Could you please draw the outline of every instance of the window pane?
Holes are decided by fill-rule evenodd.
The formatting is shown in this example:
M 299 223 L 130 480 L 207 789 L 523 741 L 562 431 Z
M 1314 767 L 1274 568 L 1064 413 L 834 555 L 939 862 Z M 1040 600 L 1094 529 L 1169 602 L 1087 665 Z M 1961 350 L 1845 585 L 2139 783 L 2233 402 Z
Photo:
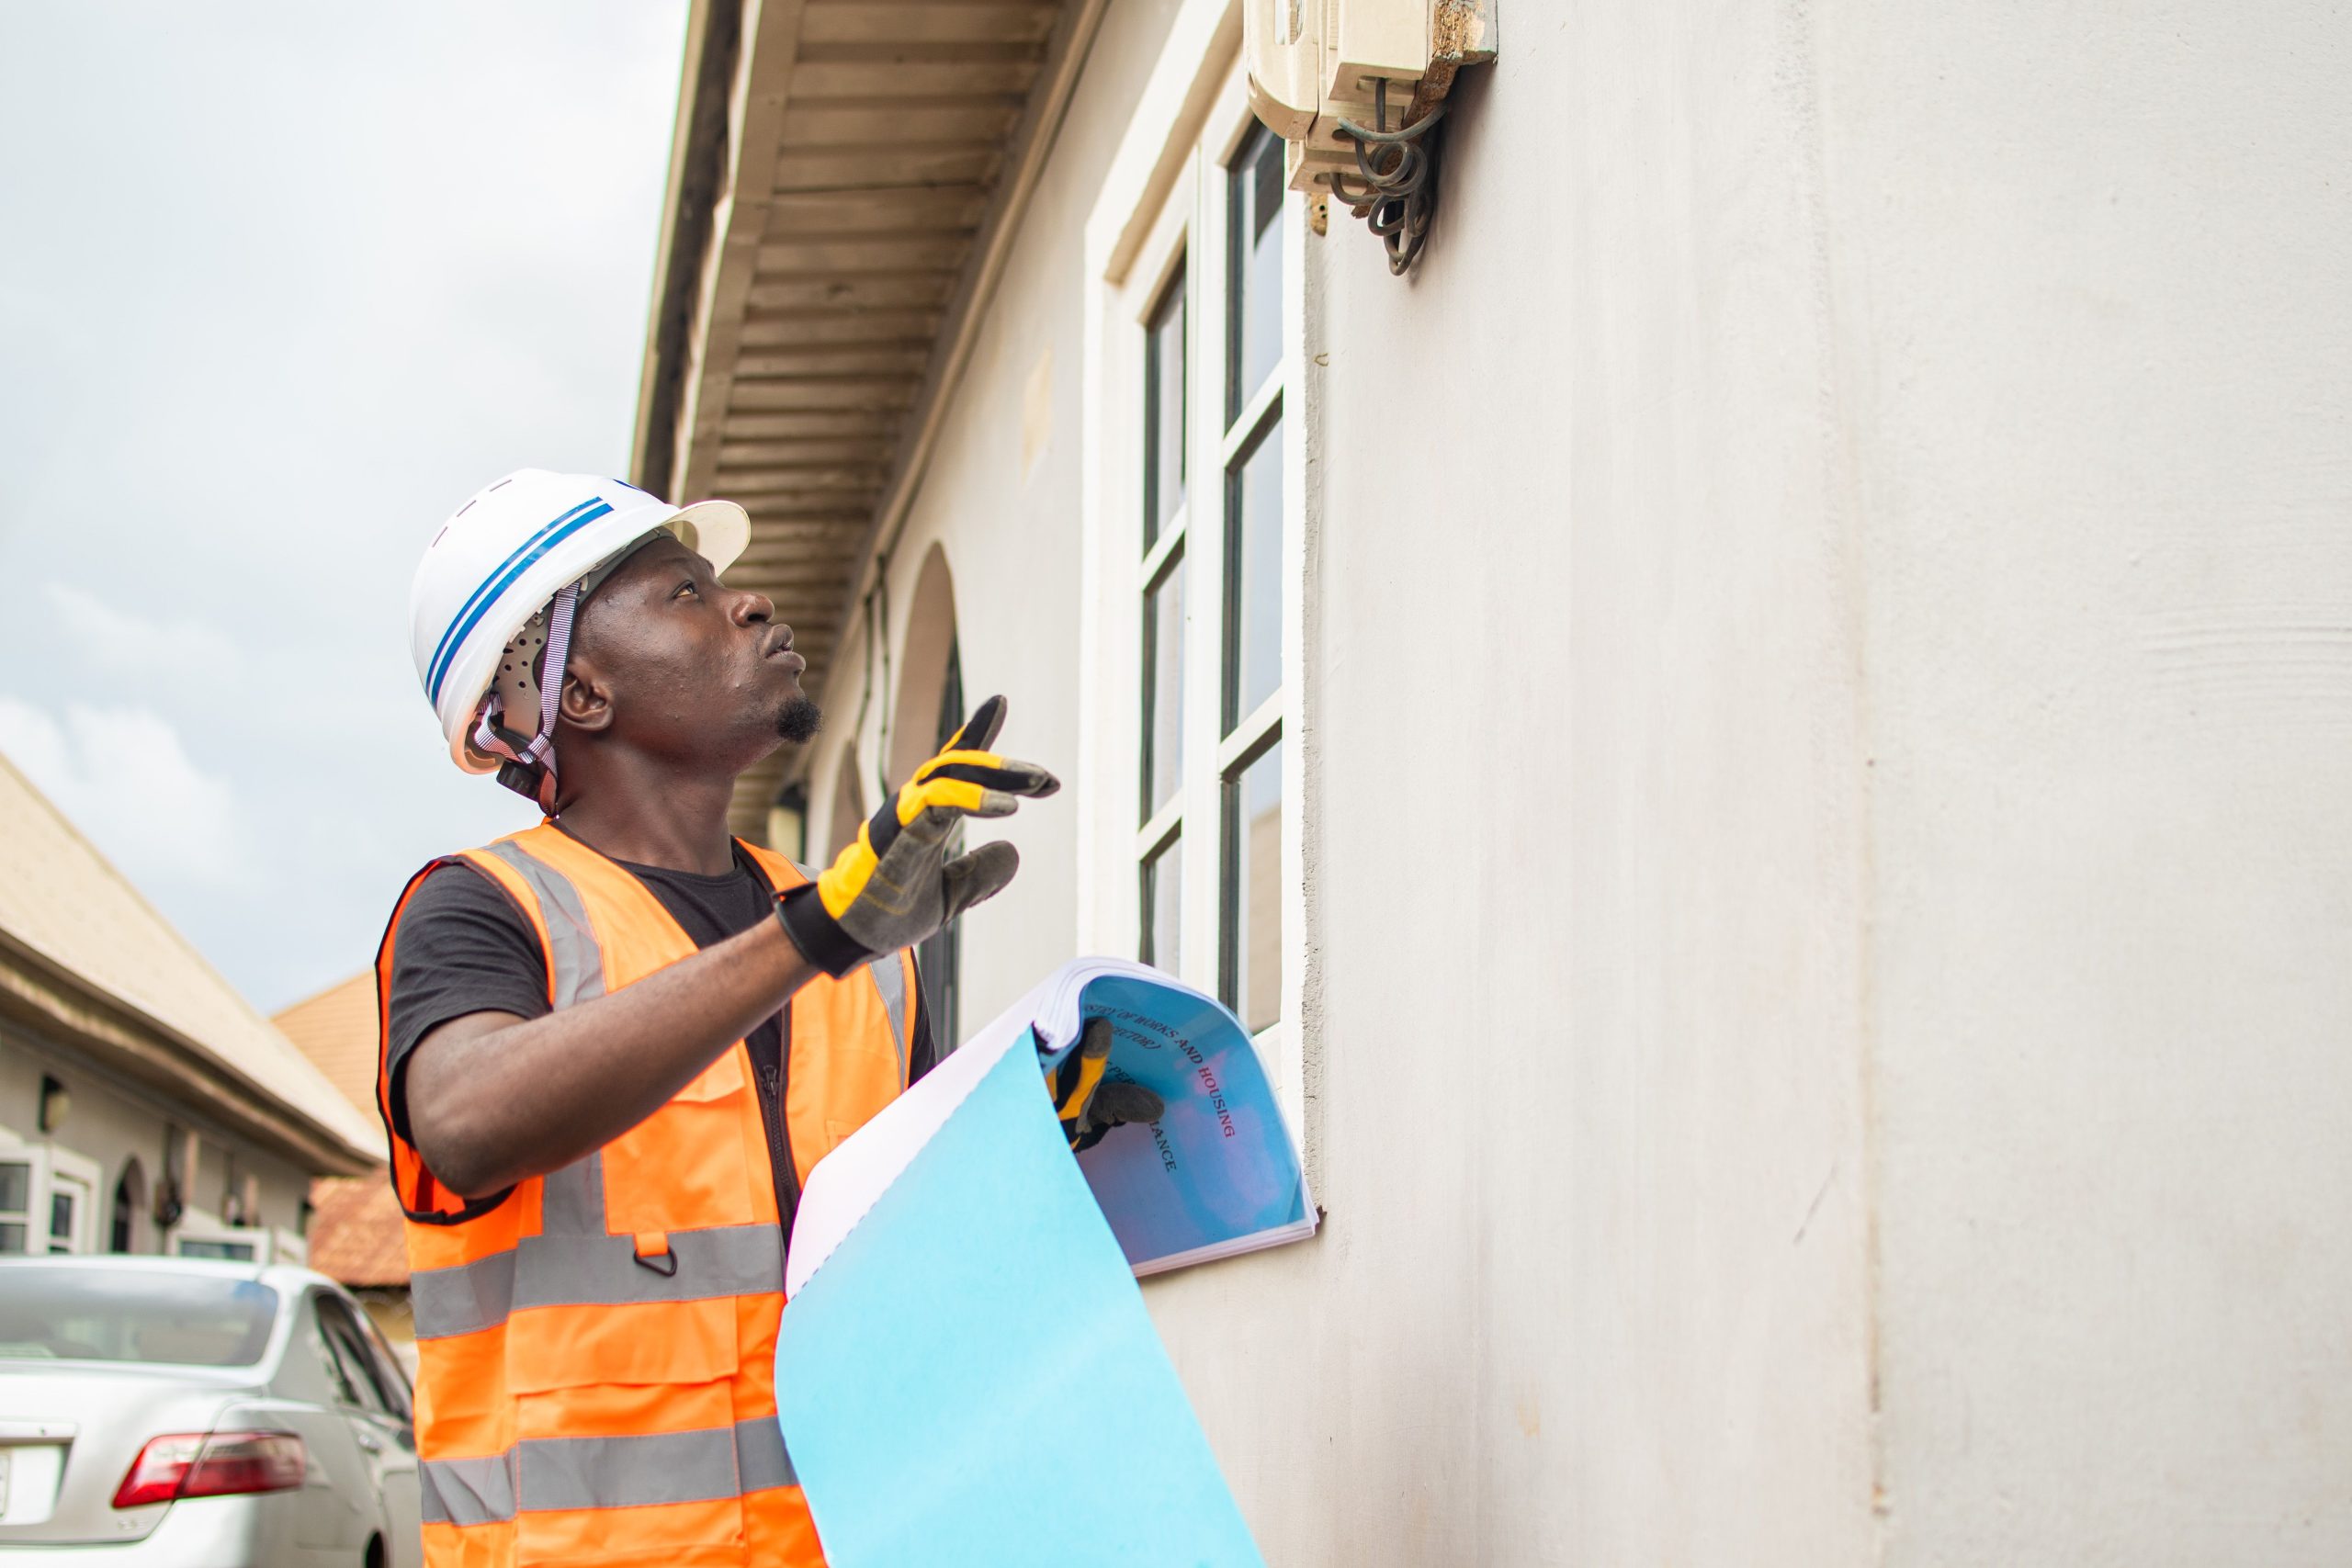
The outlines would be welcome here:
M 1146 493 L 1144 538 L 1147 550 L 1183 502 L 1186 472 L 1184 432 L 1188 379 L 1185 352 L 1185 327 L 1188 307 L 1182 261 L 1147 327 L 1145 464 Z
M 30 1203 L 30 1167 L 21 1162 L 0 1163 L 0 1213 L 23 1213 L 28 1211 Z
M 0 1295 L 0 1345 L 10 1359 L 49 1358 L 227 1367 L 253 1365 L 266 1348 L 280 1301 L 273 1288 L 256 1281 L 184 1271 L 140 1270 L 69 1266 L 21 1270 Z
M 1230 480 L 1227 537 L 1223 731 L 1228 731 L 1280 686 L 1282 649 L 1283 468 L 1282 423 L 1277 418 Z
M 379 1382 L 380 1376 L 366 1348 L 364 1334 L 352 1320 L 347 1307 L 338 1301 L 322 1298 L 319 1308 L 334 1354 L 357 1404 L 379 1413 L 391 1414 L 393 1402 Z
M 175 1244 L 177 1255 L 184 1258 L 232 1261 L 254 1261 L 254 1247 L 253 1243 L 202 1239 L 181 1238 Z
M 1225 861 L 1222 971 L 1224 998 L 1253 1033 L 1279 1021 L 1282 987 L 1281 888 L 1282 747 L 1277 742 L 1226 786 Z
M 76 1225 L 75 1202 L 74 1194 L 62 1191 L 53 1191 L 51 1196 L 50 1226 L 51 1252 L 70 1252 Z
M 1180 836 L 1170 840 L 1142 868 L 1142 919 L 1138 959 L 1174 975 L 1181 967 L 1180 928 L 1182 907 Z
M 363 1314 L 357 1322 L 363 1330 L 372 1363 L 378 1373 L 378 1382 L 390 1403 L 393 1414 L 405 1422 L 413 1419 L 413 1391 L 405 1371 L 372 1320 Z
M 0 1223 L 0 1254 L 22 1254 L 26 1252 L 28 1227 L 22 1223 Z
M 1283 254 L 1281 216 L 1284 196 L 1284 142 L 1259 126 L 1236 160 L 1230 176 L 1228 239 L 1229 313 L 1227 334 L 1228 368 L 1225 416 L 1228 425 L 1281 359 Z
M 1185 635 L 1182 553 L 1173 556 L 1159 582 L 1146 593 L 1144 604 L 1142 815 L 1146 821 L 1175 795 L 1182 784 L 1182 659 Z

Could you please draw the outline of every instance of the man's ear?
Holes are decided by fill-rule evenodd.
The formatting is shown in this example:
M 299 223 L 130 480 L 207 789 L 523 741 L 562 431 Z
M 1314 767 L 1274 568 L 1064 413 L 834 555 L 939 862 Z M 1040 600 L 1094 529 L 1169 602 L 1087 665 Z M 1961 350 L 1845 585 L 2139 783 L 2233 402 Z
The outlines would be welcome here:
M 558 707 L 560 721 L 579 730 L 599 732 L 610 727 L 614 713 L 612 694 L 590 662 L 575 659 L 564 677 Z

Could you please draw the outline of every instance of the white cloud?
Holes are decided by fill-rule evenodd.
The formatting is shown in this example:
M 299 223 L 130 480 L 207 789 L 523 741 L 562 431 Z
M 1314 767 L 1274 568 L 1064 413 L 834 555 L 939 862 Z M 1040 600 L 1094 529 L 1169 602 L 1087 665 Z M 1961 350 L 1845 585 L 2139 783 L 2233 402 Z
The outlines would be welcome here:
M 205 773 L 190 758 L 172 725 L 151 709 L 68 704 L 62 720 L 20 699 L 0 694 L 0 752 L 5 752 L 102 852 L 138 884 L 151 879 L 230 887 L 243 879 L 243 836 L 235 795 L 226 781 Z
M 88 671 L 107 675 L 164 675 L 229 682 L 242 675 L 243 660 L 237 648 L 217 628 L 188 617 L 135 615 L 73 585 L 52 580 L 42 587 L 51 611 Z
M 418 555 L 448 510 L 494 475 L 523 465 L 620 473 L 627 465 L 686 17 L 687 0 L 419 0 L 389 29 L 372 10 L 250 0 L 237 6 L 0 6 L 0 213 L 38 213 L 0 251 L 0 741 L 235 984 L 266 1007 L 296 998 L 367 964 L 404 878 L 424 860 L 527 822 L 519 798 L 450 766 L 408 659 L 406 592 Z M 136 754 L 135 785 L 107 761 Z

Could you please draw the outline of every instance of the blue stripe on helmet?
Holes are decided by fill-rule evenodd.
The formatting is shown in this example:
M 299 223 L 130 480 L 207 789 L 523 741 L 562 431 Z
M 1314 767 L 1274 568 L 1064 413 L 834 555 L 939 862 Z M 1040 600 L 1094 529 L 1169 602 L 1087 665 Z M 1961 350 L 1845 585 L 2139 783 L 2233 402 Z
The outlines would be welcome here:
M 429 683 L 436 690 L 445 666 L 450 660 L 460 636 L 460 624 L 490 595 L 500 576 L 521 557 L 554 531 L 596 502 L 598 498 L 592 496 L 589 500 L 579 502 L 526 539 L 498 567 L 494 569 L 459 607 L 439 640 L 427 668 Z
M 530 567 L 563 540 L 615 509 L 600 498 L 554 520 L 513 554 L 475 592 L 442 639 L 432 667 L 427 698 L 437 707 L 439 694 L 458 649 L 487 611 Z

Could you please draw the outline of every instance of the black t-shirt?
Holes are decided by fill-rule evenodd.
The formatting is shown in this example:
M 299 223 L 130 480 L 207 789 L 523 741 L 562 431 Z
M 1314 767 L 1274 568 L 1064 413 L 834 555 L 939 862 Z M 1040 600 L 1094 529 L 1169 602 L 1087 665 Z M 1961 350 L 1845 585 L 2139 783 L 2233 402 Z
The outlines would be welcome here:
M 434 869 L 419 885 L 401 916 L 390 986 L 388 1051 L 391 1077 L 390 1107 L 395 1133 L 412 1144 L 404 1103 L 404 1066 L 416 1043 L 440 1024 L 472 1012 L 499 1011 L 531 1020 L 551 1011 L 545 955 L 527 919 L 501 886 L 466 862 L 453 862 Z M 730 871 L 715 876 L 618 862 L 650 891 L 698 948 L 707 948 L 773 917 L 773 888 L 740 844 Z M 788 1055 L 784 1045 L 785 1011 L 760 1023 L 746 1038 L 772 1151 L 784 1151 L 775 1172 L 781 1222 L 788 1235 L 798 1196 L 782 1110 Z M 919 987 L 909 1064 L 910 1083 L 931 1068 L 936 1057 Z

